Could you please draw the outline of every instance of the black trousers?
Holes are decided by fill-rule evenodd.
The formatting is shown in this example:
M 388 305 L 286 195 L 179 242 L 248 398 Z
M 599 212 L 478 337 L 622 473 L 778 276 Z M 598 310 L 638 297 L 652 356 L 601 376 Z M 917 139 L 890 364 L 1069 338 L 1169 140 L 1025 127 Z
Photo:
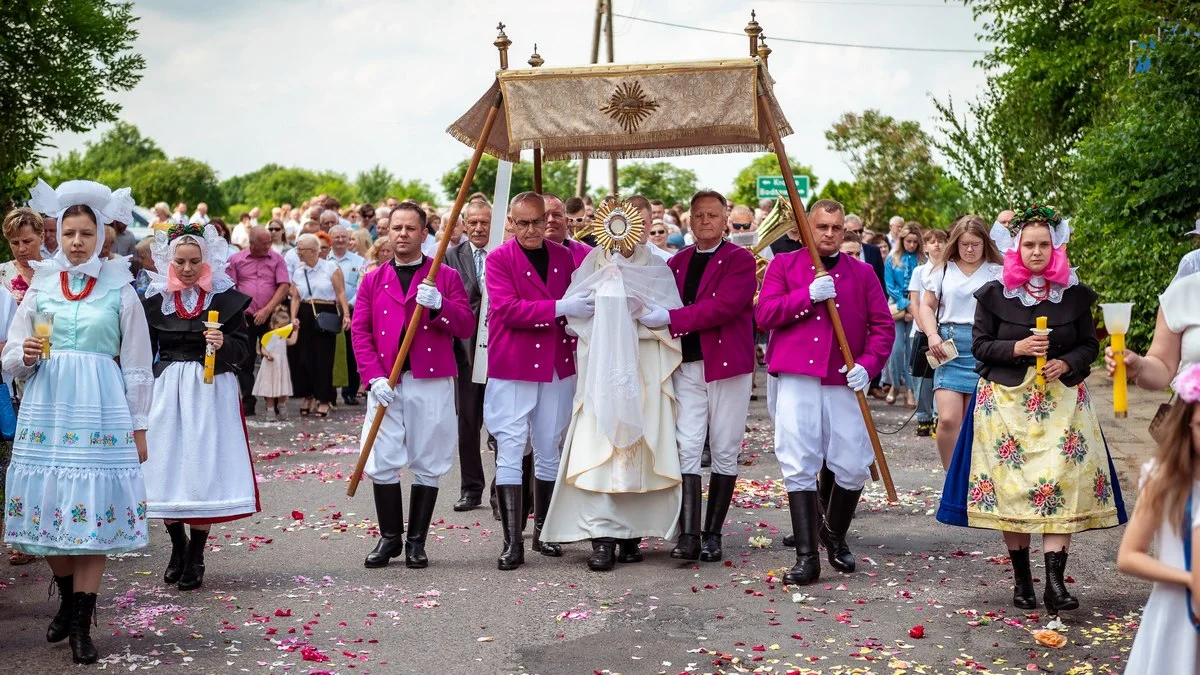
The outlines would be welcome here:
M 483 423 L 483 408 L 485 385 L 472 382 L 472 365 L 456 354 L 458 371 L 457 384 L 459 453 L 462 492 L 474 492 L 481 495 L 485 486 L 485 477 L 481 457 L 481 447 L 480 436 Z
M 356 358 L 354 353 L 350 330 L 345 330 L 344 335 L 346 348 L 345 351 L 345 360 L 347 371 L 347 384 L 342 390 L 342 394 L 343 398 L 352 397 L 357 397 L 360 386 L 360 377 L 357 367 Z
M 248 336 L 251 346 L 246 357 L 240 365 L 237 375 L 243 406 L 246 411 L 252 411 L 255 407 L 255 398 L 252 392 L 255 379 L 255 368 L 257 360 L 257 346 L 262 338 L 270 329 L 270 321 L 265 321 L 261 326 L 255 325 L 253 314 L 248 312 L 245 315 Z
M 312 398 L 331 405 L 336 403 L 336 392 L 333 386 L 333 367 L 336 348 L 336 334 L 326 333 L 317 328 L 312 303 L 302 302 L 297 317 L 300 324 L 296 344 L 287 349 L 293 387 L 293 395 L 297 398 Z M 316 311 L 337 315 L 336 305 L 317 305 Z

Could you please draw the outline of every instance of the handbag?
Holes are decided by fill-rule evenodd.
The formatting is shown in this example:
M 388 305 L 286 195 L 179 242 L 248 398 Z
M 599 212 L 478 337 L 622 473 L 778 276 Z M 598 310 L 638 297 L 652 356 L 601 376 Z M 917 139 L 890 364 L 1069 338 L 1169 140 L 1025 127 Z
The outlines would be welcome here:
M 1167 415 L 1170 411 L 1175 400 L 1174 393 L 1167 403 L 1160 404 L 1149 426 L 1149 432 L 1153 438 L 1157 439 L 1160 426 Z
M 0 439 L 7 441 L 13 440 L 15 436 L 17 417 L 12 398 L 7 383 L 0 382 Z
M 312 292 L 308 274 L 308 269 L 304 271 L 306 283 L 310 296 L 310 304 L 314 315 L 314 319 L 317 329 L 323 333 L 335 335 L 342 332 L 342 319 L 339 307 L 336 313 L 319 312 L 312 298 Z
M 911 348 L 910 369 L 912 377 L 917 378 L 933 378 L 934 368 L 928 358 L 929 347 L 927 335 L 923 331 L 917 330 L 916 340 Z M 943 266 L 943 275 L 939 289 L 939 303 L 935 321 L 940 332 L 940 320 L 941 306 L 940 297 L 947 269 Z

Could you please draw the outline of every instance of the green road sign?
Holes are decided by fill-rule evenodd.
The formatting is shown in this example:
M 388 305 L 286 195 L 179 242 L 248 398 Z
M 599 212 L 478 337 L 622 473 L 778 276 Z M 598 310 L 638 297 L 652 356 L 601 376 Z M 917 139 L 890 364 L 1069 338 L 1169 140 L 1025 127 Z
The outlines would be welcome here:
M 757 199 L 773 199 L 778 196 L 786 194 L 786 185 L 782 176 L 758 176 L 756 180 L 757 186 Z M 806 201 L 809 197 L 809 177 L 805 175 L 795 176 L 795 184 L 801 199 Z

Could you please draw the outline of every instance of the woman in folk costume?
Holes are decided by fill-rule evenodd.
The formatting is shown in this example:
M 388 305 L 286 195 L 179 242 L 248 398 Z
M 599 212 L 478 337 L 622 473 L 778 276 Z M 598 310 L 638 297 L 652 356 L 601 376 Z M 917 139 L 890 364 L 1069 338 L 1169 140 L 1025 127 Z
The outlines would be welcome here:
M 1079 601 L 1065 588 L 1064 575 L 1072 533 L 1112 527 L 1125 522 L 1126 514 L 1120 488 L 1085 382 L 1099 349 L 1091 314 L 1097 295 L 1081 283 L 1067 261 L 1065 245 L 1069 238 L 1069 226 L 1052 207 L 1036 205 L 1017 213 L 1008 226 L 994 225 L 991 235 L 1005 255 L 1001 279 L 988 282 L 974 293 L 977 300 L 972 342 L 980 378 L 975 395 L 969 402 L 947 477 L 938 519 L 949 524 L 1001 530 L 1012 561 L 1015 586 L 1013 605 L 1024 610 L 1037 607 L 1029 558 L 1031 534 L 1042 534 L 1046 573 L 1043 600 L 1050 615 L 1079 607 Z M 1040 317 L 1045 317 L 1047 331 L 1036 329 Z M 1037 370 L 1039 359 L 1045 359 L 1040 380 Z
M 34 279 L 12 323 L 2 357 L 5 375 L 26 380 L 12 460 L 7 473 L 6 541 L 22 552 L 46 556 L 60 594 L 60 609 L 47 630 L 47 641 L 57 642 L 69 637 L 75 663 L 94 663 L 99 657 L 89 635 L 106 555 L 137 550 L 147 546 L 146 501 L 141 463 L 146 457 L 146 431 L 153 387 L 149 333 L 125 257 L 100 261 L 104 225 L 114 220 L 130 223 L 133 201 L 128 188 L 115 191 L 92 181 L 68 181 L 54 190 L 41 180 L 32 191 L 31 208 L 57 218 L 60 248 L 51 260 L 36 262 Z M 34 336 L 34 319 L 53 312 L 49 357 L 44 359 L 44 340 Z M 48 327 L 39 321 L 39 333 Z
M 236 369 L 251 349 L 243 316 L 251 298 L 233 289 L 233 281 L 226 272 L 229 246 L 212 225 L 177 224 L 155 235 L 152 253 L 158 272 L 151 272 L 144 305 L 153 348 L 158 355 L 148 437 L 151 454 L 144 467 L 150 518 L 164 518 L 173 548 L 164 576 L 165 583 L 177 584 L 180 591 L 201 587 L 205 569 L 203 554 L 211 524 L 243 518 L 259 512 L 258 495 L 242 413 Z M 204 382 L 206 348 L 215 349 L 215 376 L 211 385 Z M 220 328 L 205 327 L 210 312 L 216 312 Z M 190 525 L 190 538 L 183 525 Z

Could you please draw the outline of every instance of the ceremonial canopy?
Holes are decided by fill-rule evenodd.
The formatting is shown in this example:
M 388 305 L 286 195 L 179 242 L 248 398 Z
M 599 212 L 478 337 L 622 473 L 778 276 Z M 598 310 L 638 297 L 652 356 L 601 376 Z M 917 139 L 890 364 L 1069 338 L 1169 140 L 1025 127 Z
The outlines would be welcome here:
M 758 57 L 707 61 L 630 65 L 607 64 L 577 67 L 500 70 L 488 91 L 460 118 L 448 128 L 449 134 L 473 148 L 482 134 L 489 109 L 501 98 L 499 113 L 483 147 L 485 153 L 516 163 L 522 150 L 541 149 L 545 159 L 580 158 L 586 156 L 637 158 L 737 152 L 772 152 L 771 131 L 760 113 L 758 95 L 765 92 L 781 137 L 792 132 L 771 89 L 772 81 Z

